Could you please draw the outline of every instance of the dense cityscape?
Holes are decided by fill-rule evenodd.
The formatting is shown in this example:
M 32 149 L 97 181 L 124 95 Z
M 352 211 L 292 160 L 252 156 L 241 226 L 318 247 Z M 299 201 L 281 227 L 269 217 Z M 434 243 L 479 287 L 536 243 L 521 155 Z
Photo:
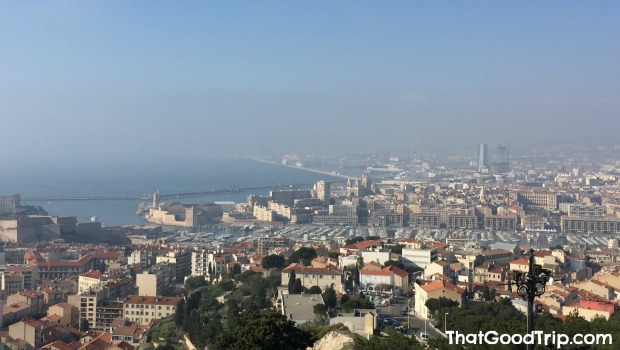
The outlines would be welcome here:
M 20 194 L 0 196 L 1 280 L 1 349 L 89 349 L 302 348 L 324 349 L 369 348 L 460 349 L 447 343 L 448 331 L 478 330 L 503 324 L 485 322 L 484 313 L 506 314 L 512 331 L 525 333 L 528 298 L 520 289 L 518 274 L 527 274 L 532 263 L 547 274 L 541 291 L 532 299 L 537 329 L 558 329 L 575 321 L 620 337 L 616 319 L 620 289 L 619 235 L 620 231 L 620 164 L 617 147 L 600 147 L 550 155 L 532 151 L 533 156 L 512 155 L 508 146 L 479 144 L 474 152 L 444 158 L 423 153 L 358 155 L 341 158 L 293 155 L 261 160 L 306 171 L 323 172 L 343 181 L 320 181 L 307 188 L 277 188 L 264 195 L 249 194 L 245 203 L 223 201 L 187 205 L 161 199 L 157 192 L 137 209 L 148 224 L 106 227 L 94 218 L 89 222 L 78 222 L 76 217 L 46 215 L 44 208 L 22 205 Z M 362 176 L 346 175 L 345 170 L 357 169 Z M 479 312 L 483 319 L 466 319 Z M 456 315 L 469 309 L 469 316 Z
M 367 1 L 62 1 L 0 1 L 0 350 L 551 350 L 620 350 L 620 74 L 620 1 Z

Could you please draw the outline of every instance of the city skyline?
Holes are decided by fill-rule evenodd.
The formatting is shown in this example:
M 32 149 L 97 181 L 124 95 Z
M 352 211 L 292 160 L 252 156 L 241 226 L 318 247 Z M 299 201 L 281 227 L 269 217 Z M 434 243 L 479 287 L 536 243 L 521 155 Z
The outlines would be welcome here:
M 469 144 L 475 157 L 475 144 L 529 146 L 562 145 L 613 145 L 618 124 L 619 88 L 616 80 L 620 50 L 614 42 L 620 31 L 617 19 L 620 5 L 613 2 L 586 3 L 564 2 L 505 4 L 483 2 L 443 5 L 418 2 L 393 2 L 388 5 L 369 2 L 257 3 L 124 3 L 35 2 L 2 4 L 0 28 L 5 34 L 0 40 L 6 52 L 0 60 L 0 102 L 3 106 L 2 160 L 24 161 L 45 155 L 62 155 L 72 159 L 219 154 L 351 151 L 454 148 Z

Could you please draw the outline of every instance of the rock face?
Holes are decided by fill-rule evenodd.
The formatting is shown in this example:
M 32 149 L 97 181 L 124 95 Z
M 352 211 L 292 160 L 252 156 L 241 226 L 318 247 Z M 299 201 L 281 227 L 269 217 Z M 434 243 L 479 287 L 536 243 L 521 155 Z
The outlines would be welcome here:
M 316 350 L 344 350 L 350 348 L 353 344 L 354 341 L 352 337 L 338 332 L 329 332 L 323 337 L 315 343 L 313 347 L 307 349 Z

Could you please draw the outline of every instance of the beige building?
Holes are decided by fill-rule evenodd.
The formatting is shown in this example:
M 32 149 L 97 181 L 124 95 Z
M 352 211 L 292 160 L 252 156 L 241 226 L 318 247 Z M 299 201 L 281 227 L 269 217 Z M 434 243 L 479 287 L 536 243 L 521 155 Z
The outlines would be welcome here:
M 281 280 L 282 286 L 287 286 L 292 272 L 295 271 L 295 278 L 301 280 L 302 286 L 309 289 L 313 286 L 319 286 L 323 291 L 332 285 L 337 293 L 341 293 L 344 291 L 342 282 L 341 273 L 337 269 L 329 268 L 315 268 L 302 266 L 295 264 L 291 264 L 281 272 Z
M 25 289 L 24 286 L 24 277 L 21 272 L 13 271 L 3 271 L 2 274 L 1 289 L 4 293 L 8 295 L 16 293 Z
M 216 205 L 189 205 L 177 203 L 168 204 L 166 203 L 162 203 L 155 207 L 149 207 L 149 211 L 145 216 L 145 220 L 152 223 L 170 226 L 187 227 L 196 227 L 203 224 L 207 224 L 211 219 L 222 216 L 222 210 L 220 206 Z
M 254 205 L 253 210 L 253 216 L 257 219 L 255 220 L 269 222 L 275 221 L 276 217 L 276 212 L 272 210 L 267 207 L 265 207 L 258 205 Z
M 478 223 L 476 215 L 448 215 L 448 229 L 467 229 L 469 230 L 478 228 Z
M 428 299 L 444 297 L 455 301 L 462 305 L 466 297 L 466 292 L 464 289 L 454 285 L 445 281 L 435 281 L 421 286 L 417 286 L 416 289 L 414 308 L 416 316 L 425 319 L 430 317 L 428 309 L 425 304 Z
M 25 340 L 29 344 L 34 347 L 38 347 L 42 345 L 44 340 L 43 333 L 45 328 L 43 322 L 31 318 L 27 318 L 23 320 L 13 324 L 9 326 L 9 336 L 15 339 L 19 338 Z
M 131 321 L 140 323 L 141 325 L 145 325 L 156 319 L 159 319 L 174 315 L 180 297 L 163 297 L 141 296 L 132 295 L 134 296 L 128 296 L 123 303 L 123 316 Z
M 273 249 L 287 248 L 290 246 L 290 242 L 288 238 L 280 237 L 259 237 L 254 243 L 255 248 L 259 254 L 264 255 L 269 255 Z
M 620 220 L 616 217 L 576 217 L 562 216 L 560 221 L 561 231 L 568 233 L 620 233 Z
M 511 192 L 509 197 L 516 200 L 522 204 L 524 209 L 528 210 L 548 210 L 552 211 L 558 209 L 557 200 L 558 196 L 557 193 L 546 191 L 521 191 L 517 192 Z
M 485 215 L 484 220 L 484 228 L 488 230 L 515 230 L 517 227 L 517 215 Z
M 103 275 L 100 271 L 92 270 L 85 273 L 79 275 L 78 280 L 78 292 L 88 292 L 96 287 L 102 283 L 104 279 Z
M 7 304 L 3 306 L 2 311 L 2 326 L 7 326 L 5 325 L 11 324 L 25 317 L 31 313 L 30 305 L 24 302 L 20 302 L 13 304 Z
M 175 268 L 175 272 L 176 278 L 178 282 L 183 282 L 184 277 L 190 275 L 192 267 L 191 256 L 192 256 L 191 251 L 187 250 L 176 250 L 174 251 L 169 251 L 165 256 L 156 256 L 156 264 L 165 263 L 174 264 Z
M 96 315 L 96 311 L 98 300 L 97 295 L 93 294 L 76 294 L 74 295 L 69 295 L 67 303 L 75 307 L 79 310 L 79 324 L 81 324 L 82 320 L 85 319 L 89 322 L 89 328 L 93 329 L 97 329 Z
M 47 315 L 48 316 L 56 315 L 60 317 L 60 325 L 65 326 L 79 326 L 79 313 L 78 309 L 74 306 L 70 304 L 65 302 L 61 302 L 51 306 L 48 308 Z

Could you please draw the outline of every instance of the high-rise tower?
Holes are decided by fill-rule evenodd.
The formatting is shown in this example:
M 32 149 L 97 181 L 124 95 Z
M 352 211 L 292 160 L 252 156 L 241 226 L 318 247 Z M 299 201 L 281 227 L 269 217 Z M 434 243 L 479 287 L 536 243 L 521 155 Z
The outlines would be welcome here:
M 316 190 L 316 194 L 317 198 L 321 200 L 323 202 L 329 204 L 330 198 L 330 183 L 326 181 L 322 180 L 318 182 L 317 182 L 315 186 Z
M 488 168 L 488 159 L 487 148 L 487 144 L 479 144 L 478 159 L 478 169 L 479 171 L 483 169 L 484 168 Z

